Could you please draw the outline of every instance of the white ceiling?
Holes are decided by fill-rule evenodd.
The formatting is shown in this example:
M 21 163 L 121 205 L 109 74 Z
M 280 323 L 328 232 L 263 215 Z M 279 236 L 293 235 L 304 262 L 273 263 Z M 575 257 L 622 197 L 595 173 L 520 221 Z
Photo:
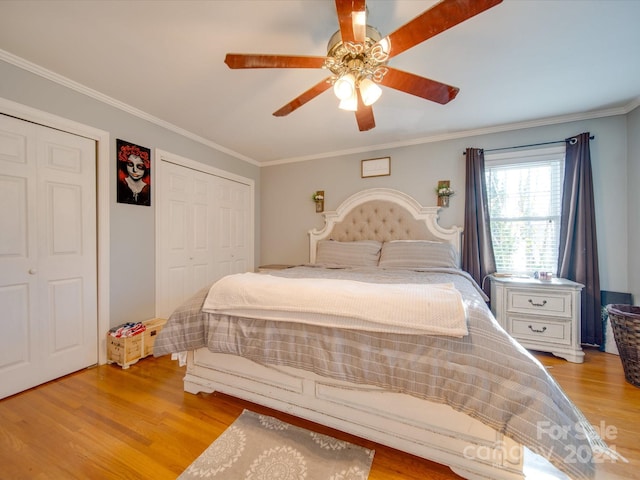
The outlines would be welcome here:
M 277 69 L 230 70 L 223 62 L 226 53 L 262 53 L 325 56 L 327 41 L 338 28 L 333 0 L 90 1 L 0 0 L 0 50 L 37 65 L 185 131 L 242 158 L 261 164 L 370 150 L 377 146 L 395 146 L 500 129 L 505 125 L 530 125 L 553 117 L 569 117 L 593 111 L 627 109 L 638 104 L 640 90 L 640 0 L 509 0 L 393 58 L 389 65 L 461 88 L 456 99 L 444 106 L 387 88 L 374 107 L 376 129 L 359 133 L 353 112 L 339 111 L 336 98 L 329 90 L 286 117 L 276 118 L 272 113 L 329 74 L 323 69 Z M 368 0 L 369 22 L 385 36 L 436 3 L 430 0 Z

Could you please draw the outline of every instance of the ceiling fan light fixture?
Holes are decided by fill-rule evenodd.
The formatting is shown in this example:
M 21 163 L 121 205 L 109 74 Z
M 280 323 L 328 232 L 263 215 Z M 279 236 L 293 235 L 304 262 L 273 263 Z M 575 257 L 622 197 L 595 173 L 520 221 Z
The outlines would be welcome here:
M 341 100 L 347 99 L 354 95 L 355 91 L 355 78 L 353 74 L 349 73 L 339 77 L 334 84 L 334 92 L 337 98 Z
M 331 75 L 298 96 L 272 114 L 279 117 L 287 115 L 332 87 L 342 109 L 355 111 L 359 130 L 366 131 L 375 127 L 372 105 L 381 97 L 381 85 L 444 105 L 454 99 L 460 89 L 456 87 L 387 66 L 389 59 L 499 4 L 504 0 L 442 0 L 383 38 L 377 29 L 367 24 L 367 0 L 335 0 L 339 28 L 329 39 L 326 57 L 314 56 L 254 54 L 227 54 L 224 61 L 231 69 L 250 68 L 323 68 L 330 71 Z
M 361 97 L 364 105 L 369 106 L 375 103 L 381 96 L 382 90 L 375 82 L 368 78 L 365 78 L 360 81 L 359 86 Z
M 348 111 L 357 111 L 358 107 L 357 93 L 354 88 L 353 94 L 349 97 L 341 100 L 339 106 L 340 109 Z

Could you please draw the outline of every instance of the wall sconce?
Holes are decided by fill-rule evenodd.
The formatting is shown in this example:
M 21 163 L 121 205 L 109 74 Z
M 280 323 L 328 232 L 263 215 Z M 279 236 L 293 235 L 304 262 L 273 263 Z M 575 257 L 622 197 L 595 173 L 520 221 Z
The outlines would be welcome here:
M 440 180 L 436 188 L 437 200 L 437 205 L 441 207 L 449 207 L 449 197 L 455 194 L 454 190 L 450 188 L 450 180 Z
M 312 196 L 313 201 L 315 202 L 316 208 L 316 213 L 322 213 L 324 210 L 324 198 L 325 198 L 323 189 L 319 191 L 316 191 Z

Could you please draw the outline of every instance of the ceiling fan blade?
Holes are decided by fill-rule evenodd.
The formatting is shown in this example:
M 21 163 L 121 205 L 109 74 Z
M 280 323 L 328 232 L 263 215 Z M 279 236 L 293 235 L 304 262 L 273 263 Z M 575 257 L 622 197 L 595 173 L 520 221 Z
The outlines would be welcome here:
M 367 131 L 373 129 L 375 126 L 375 121 L 372 106 L 366 106 L 363 102 L 358 88 L 357 92 L 358 104 L 357 112 L 356 110 L 355 114 L 358 125 L 360 131 Z
M 389 54 L 389 59 L 438 34 L 502 2 L 502 0 L 443 0 L 393 32 L 377 43 L 384 45 L 388 42 L 386 50 Z
M 387 67 L 388 71 L 381 80 L 379 84 L 441 104 L 445 104 L 454 99 L 459 92 L 458 88 L 438 82 L 434 80 L 389 67 Z
M 323 68 L 326 57 L 310 56 L 271 55 L 255 54 L 234 54 L 228 53 L 225 58 L 225 63 L 232 69 L 267 68 Z
M 335 0 L 337 14 L 339 22 L 342 41 L 347 42 L 364 43 L 366 32 L 366 4 L 365 0 Z
M 316 97 L 331 87 L 330 76 L 312 87 L 287 104 L 272 114 L 278 117 L 285 116 L 292 112 Z

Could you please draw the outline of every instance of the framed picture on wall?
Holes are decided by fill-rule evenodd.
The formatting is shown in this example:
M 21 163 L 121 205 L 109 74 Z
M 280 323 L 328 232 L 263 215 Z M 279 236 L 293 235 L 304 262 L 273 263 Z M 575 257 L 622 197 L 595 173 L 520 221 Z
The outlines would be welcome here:
M 117 202 L 138 205 L 151 206 L 151 164 L 150 149 L 121 140 L 117 138 Z
M 384 157 L 382 158 L 367 159 L 361 161 L 361 177 L 364 178 L 369 177 L 386 176 L 390 175 L 390 157 Z

